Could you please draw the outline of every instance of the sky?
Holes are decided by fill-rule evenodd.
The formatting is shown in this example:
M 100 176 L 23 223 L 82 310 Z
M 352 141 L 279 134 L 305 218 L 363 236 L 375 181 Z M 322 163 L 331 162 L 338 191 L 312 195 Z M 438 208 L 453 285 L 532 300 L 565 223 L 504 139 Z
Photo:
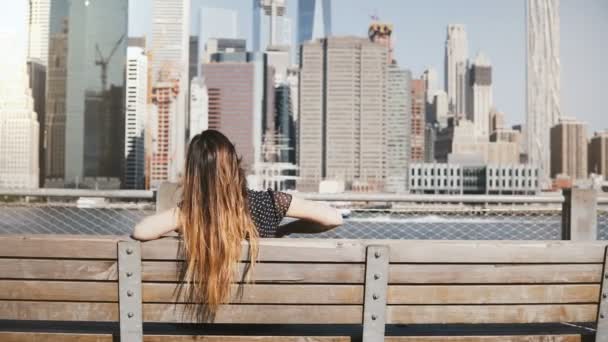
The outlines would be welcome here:
M 497 109 L 505 113 L 508 124 L 525 123 L 525 0 L 332 0 L 333 34 L 365 36 L 371 15 L 376 14 L 382 21 L 391 22 L 394 27 L 395 56 L 399 65 L 412 71 L 414 76 L 419 77 L 427 67 L 434 67 L 439 73 L 439 86 L 443 85 L 444 44 L 447 24 L 465 24 L 469 45 L 469 56 L 472 60 L 479 51 L 483 51 L 492 63 L 494 103 Z M 608 128 L 608 107 L 602 100 L 606 95 L 603 83 L 608 77 L 608 38 L 608 0 L 560 0 L 561 38 L 561 61 L 562 115 L 574 117 L 589 123 L 589 133 Z M 251 0 L 192 0 L 192 33 L 196 33 L 197 9 L 203 6 L 236 9 L 239 17 L 239 34 L 244 38 L 250 38 L 251 26 Z M 27 0 L 0 0 L 0 31 L 17 31 L 25 38 L 25 8 Z M 151 0 L 129 0 L 129 35 L 140 36 L 150 31 Z M 288 4 L 287 15 L 292 17 L 295 26 L 296 0 L 286 0 Z

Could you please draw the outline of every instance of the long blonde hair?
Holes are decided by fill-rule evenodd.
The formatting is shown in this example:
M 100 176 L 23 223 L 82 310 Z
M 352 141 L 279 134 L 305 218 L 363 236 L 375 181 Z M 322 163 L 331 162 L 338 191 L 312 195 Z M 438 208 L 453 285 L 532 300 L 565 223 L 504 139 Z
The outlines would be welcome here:
M 205 319 L 214 316 L 220 305 L 229 301 L 231 294 L 231 286 L 241 258 L 242 243 L 245 238 L 249 240 L 248 258 L 250 271 L 256 260 L 258 249 L 258 233 L 248 211 L 246 178 L 233 144 L 220 132 L 213 130 L 206 130 L 192 138 L 188 148 L 183 183 L 182 199 L 179 214 L 184 254 L 186 262 L 182 271 L 182 282 L 186 286 L 185 297 L 187 303 L 204 304 L 196 312 Z

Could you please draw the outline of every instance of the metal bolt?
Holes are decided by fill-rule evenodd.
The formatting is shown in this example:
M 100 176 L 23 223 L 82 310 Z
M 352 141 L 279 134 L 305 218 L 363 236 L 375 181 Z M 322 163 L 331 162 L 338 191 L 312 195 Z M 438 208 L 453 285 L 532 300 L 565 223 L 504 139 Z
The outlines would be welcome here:
M 131 248 L 127 248 L 126 253 L 130 255 L 131 254 L 133 253 L 133 249 Z
M 132 290 L 128 290 L 127 292 L 127 296 L 131 297 L 132 295 L 133 297 L 133 291 Z
M 376 257 L 374 258 L 379 258 L 381 255 L 382 254 L 378 251 L 376 251 L 374 255 Z
M 608 272 L 605 276 L 605 279 L 608 279 Z
M 130 318 L 132 318 L 134 316 L 133 312 L 130 312 L 126 315 Z
M 608 294 L 607 293 L 603 293 L 602 296 L 603 298 L 607 298 L 608 296 Z
M 602 312 L 600 315 L 601 320 L 602 318 L 603 320 L 605 316 Z
M 378 318 L 376 314 L 372 314 L 371 317 L 372 320 L 376 320 Z
M 379 280 L 381 278 L 380 274 L 374 274 L 374 278 L 375 280 Z
M 131 272 L 126 272 L 126 276 L 129 277 L 130 277 L 134 274 Z
M 376 300 L 379 298 L 378 294 L 374 293 L 372 296 L 373 299 Z

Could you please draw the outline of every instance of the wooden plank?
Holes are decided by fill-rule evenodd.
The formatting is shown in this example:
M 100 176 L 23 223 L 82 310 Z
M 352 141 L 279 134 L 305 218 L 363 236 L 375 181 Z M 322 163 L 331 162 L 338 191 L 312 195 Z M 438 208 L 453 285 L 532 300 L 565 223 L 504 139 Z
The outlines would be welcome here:
M 417 305 L 413 306 L 401 305 L 389 305 L 387 309 L 388 323 L 395 324 L 460 324 L 513 323 L 544 323 L 567 322 L 592 322 L 596 320 L 597 305 L 591 304 L 562 304 L 560 305 L 441 305 Z
M 517 335 L 515 336 L 397 336 L 385 337 L 384 342 L 440 342 L 444 341 L 455 342 L 581 342 L 581 335 Z
M 35 281 L 13 280 L 2 280 L 0 283 L 0 300 L 20 300 L 41 301 L 45 300 L 62 301 L 83 301 L 90 302 L 95 301 L 118 302 L 118 287 L 117 283 L 103 282 L 81 282 L 59 281 Z
M 203 342 L 351 342 L 351 337 L 345 336 L 223 336 L 219 335 L 215 336 L 199 336 L 171 335 L 144 335 L 144 342 L 194 342 L 198 341 Z
M 67 333 L 54 333 L 32 332 L 14 332 L 0 331 L 0 341 L 7 342 L 113 342 L 113 338 L 112 334 L 89 334 Z
M 54 321 L 58 320 L 67 321 L 118 321 L 118 303 L 95 303 L 73 302 L 51 302 L 29 301 L 0 301 L 0 319 L 11 320 L 49 320 Z
M 497 264 L 493 265 L 481 264 L 476 265 L 466 264 L 451 265 L 447 264 L 428 265 L 422 264 L 391 264 L 389 273 L 390 277 L 389 282 L 393 284 L 421 284 L 430 283 L 434 284 L 453 283 L 461 284 L 502 283 L 510 284 L 517 283 L 599 283 L 601 279 L 602 265 L 598 264 L 546 264 L 542 265 L 524 264 L 515 265 L 509 264 Z
M 260 304 L 362 304 L 363 300 L 363 285 L 281 285 L 259 284 L 252 285 L 248 284 L 243 286 L 233 285 L 231 303 Z M 185 287 L 182 287 L 182 292 L 176 301 L 177 285 L 168 283 L 143 283 L 143 302 L 170 303 L 185 303 L 184 293 Z
M 603 259 L 603 252 L 606 242 L 541 241 L 471 241 L 395 240 L 299 239 L 262 239 L 260 243 L 260 261 L 281 261 L 285 262 L 296 261 L 327 262 L 365 262 L 365 247 L 370 244 L 379 245 L 389 244 L 391 251 L 391 262 L 416 263 L 478 263 L 482 261 L 486 263 L 601 263 Z M 143 258 L 147 260 L 175 260 L 181 258 L 177 255 L 178 239 L 171 237 L 145 242 L 142 246 Z M 247 251 L 247 244 L 244 242 L 243 251 Z M 431 249 L 435 253 L 427 253 Z
M 430 286 L 419 285 L 409 286 L 389 286 L 388 295 L 388 304 L 520 304 L 563 303 L 594 303 L 598 301 L 599 295 L 599 285 L 512 285 L 508 286 L 500 285 L 476 285 L 452 286 L 448 285 Z
M 316 264 L 294 263 L 277 264 L 273 263 L 257 263 L 250 279 L 260 282 L 301 283 L 331 283 L 362 284 L 364 281 L 364 274 L 365 266 L 362 264 Z M 178 281 L 178 271 L 182 266 L 184 262 L 165 261 L 143 261 L 143 281 Z M 246 263 L 241 263 L 235 280 L 241 280 Z
M 62 235 L 32 234 L 34 235 L 0 235 L 0 257 L 16 257 L 61 258 L 98 259 L 116 259 L 117 255 L 117 242 L 121 240 L 125 240 L 129 237 L 111 236 Z
M 238 324 L 243 323 L 260 324 L 362 324 L 362 306 L 348 305 L 254 305 L 223 305 L 217 312 L 214 323 L 233 323 Z M 197 322 L 191 316 L 185 313 L 185 304 L 143 304 L 144 322 L 157 322 L 180 323 Z
M 24 259 L 0 258 L 0 278 L 9 279 L 46 279 L 69 280 L 105 280 L 116 281 L 118 276 L 117 273 L 117 264 L 115 261 L 93 260 L 42 259 Z

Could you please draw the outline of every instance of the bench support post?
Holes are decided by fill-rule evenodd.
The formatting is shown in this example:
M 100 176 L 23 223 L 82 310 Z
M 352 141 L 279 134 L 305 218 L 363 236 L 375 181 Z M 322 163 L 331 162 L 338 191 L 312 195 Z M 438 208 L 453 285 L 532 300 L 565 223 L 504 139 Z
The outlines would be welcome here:
M 141 252 L 140 243 L 136 241 L 120 241 L 118 244 L 118 260 L 119 282 L 119 306 L 120 328 L 120 341 L 139 342 L 143 341 L 142 306 L 142 292 L 141 269 Z
M 562 240 L 587 241 L 593 241 L 597 239 L 597 190 L 593 189 L 585 189 L 573 187 L 572 189 L 563 189 L 564 201 L 562 208 Z
M 384 341 L 385 325 L 386 320 L 388 276 L 389 256 L 389 246 L 375 246 L 371 245 L 367 247 L 365 286 L 363 328 L 363 342 L 369 342 Z

